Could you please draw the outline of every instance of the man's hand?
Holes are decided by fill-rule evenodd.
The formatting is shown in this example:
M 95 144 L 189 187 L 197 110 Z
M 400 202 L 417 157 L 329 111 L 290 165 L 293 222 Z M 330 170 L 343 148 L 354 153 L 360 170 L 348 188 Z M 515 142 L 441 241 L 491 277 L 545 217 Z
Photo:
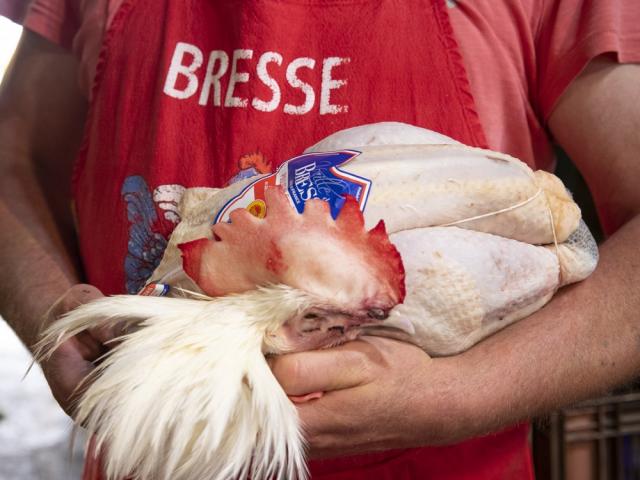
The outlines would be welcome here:
M 116 336 L 114 330 L 104 329 L 89 329 L 71 338 L 59 346 L 49 358 L 41 363 L 44 374 L 48 382 L 54 397 L 66 412 L 71 416 L 73 411 L 76 389 L 81 382 L 94 368 L 94 362 L 108 350 L 107 343 Z M 62 315 L 80 305 L 102 297 L 102 293 L 95 287 L 85 284 L 77 284 L 70 288 L 52 307 L 48 312 L 43 326 L 43 330 Z
M 284 355 L 270 359 L 272 369 L 287 394 L 298 396 L 320 391 L 325 393 L 322 397 L 298 405 L 300 417 L 310 448 L 310 457 L 315 458 L 341 456 L 388 449 L 415 447 L 420 445 L 449 443 L 474 432 L 466 432 L 467 422 L 460 421 L 459 402 L 454 401 L 451 390 L 456 382 L 456 375 L 451 371 L 452 362 L 448 359 L 432 359 L 418 347 L 391 339 L 376 337 L 366 337 L 332 349 Z

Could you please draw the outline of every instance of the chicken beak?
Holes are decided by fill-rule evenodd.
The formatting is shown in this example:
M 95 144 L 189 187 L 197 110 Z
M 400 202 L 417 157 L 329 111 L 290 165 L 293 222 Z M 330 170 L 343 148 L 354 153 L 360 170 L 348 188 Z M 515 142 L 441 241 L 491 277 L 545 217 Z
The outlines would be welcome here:
M 404 332 L 411 336 L 415 335 L 415 328 L 413 324 L 409 318 L 405 316 L 401 315 L 393 315 L 383 322 L 382 326 L 395 328 Z

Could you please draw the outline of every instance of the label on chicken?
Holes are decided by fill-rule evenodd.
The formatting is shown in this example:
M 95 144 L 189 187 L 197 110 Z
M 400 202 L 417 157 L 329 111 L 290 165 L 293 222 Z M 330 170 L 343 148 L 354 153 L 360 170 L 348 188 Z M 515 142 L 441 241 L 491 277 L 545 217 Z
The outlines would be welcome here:
M 262 176 L 253 182 L 249 183 L 241 192 L 230 199 L 217 214 L 214 219 L 213 223 L 225 222 L 229 222 L 229 214 L 233 211 L 240 208 L 244 208 L 258 218 L 264 218 L 266 215 L 265 190 L 268 186 L 276 186 L 276 174 L 271 174 L 266 176 Z
M 264 191 L 268 186 L 277 185 L 283 186 L 292 204 L 300 214 L 304 211 L 304 205 L 307 200 L 318 198 L 328 202 L 332 216 L 335 219 L 343 206 L 347 195 L 354 197 L 360 205 L 360 210 L 364 211 L 371 186 L 370 180 L 351 173 L 339 167 L 343 167 L 361 152 L 353 150 L 341 150 L 343 151 L 302 154 L 283 163 L 274 174 L 262 177 L 246 186 L 239 194 L 229 200 L 216 216 L 213 223 L 228 221 L 230 212 L 243 207 L 261 219 L 266 215 Z
M 166 296 L 170 290 L 170 286 L 168 284 L 156 283 L 149 283 L 138 292 L 138 295 L 145 296 L 152 296 L 157 297 Z

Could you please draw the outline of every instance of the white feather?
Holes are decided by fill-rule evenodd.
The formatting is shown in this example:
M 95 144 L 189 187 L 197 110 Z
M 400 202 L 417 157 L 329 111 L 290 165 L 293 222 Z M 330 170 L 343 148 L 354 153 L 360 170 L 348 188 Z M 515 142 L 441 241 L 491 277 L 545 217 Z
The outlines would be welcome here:
M 304 447 L 296 410 L 272 374 L 262 352 L 265 333 L 274 331 L 286 321 L 307 308 L 311 300 L 307 294 L 284 286 L 264 288 L 244 294 L 203 301 L 190 299 L 131 296 L 118 296 L 97 300 L 73 310 L 50 328 L 39 345 L 38 358 L 46 358 L 62 342 L 85 329 L 98 326 L 111 326 L 122 322 L 139 327 L 120 338 L 121 342 L 107 355 L 90 376 L 76 410 L 76 420 L 96 435 L 98 450 L 104 450 L 106 475 L 109 480 L 132 476 L 137 479 L 214 480 L 242 478 L 306 478 Z

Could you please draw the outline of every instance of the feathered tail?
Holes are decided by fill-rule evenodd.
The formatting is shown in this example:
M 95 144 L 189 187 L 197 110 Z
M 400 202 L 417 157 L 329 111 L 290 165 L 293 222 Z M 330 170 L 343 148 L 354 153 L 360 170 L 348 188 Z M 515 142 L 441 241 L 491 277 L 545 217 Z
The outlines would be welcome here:
M 51 354 L 60 343 L 87 328 L 123 323 L 140 327 L 120 338 L 118 343 L 89 376 L 76 410 L 76 420 L 96 436 L 97 452 L 104 448 L 106 476 L 109 480 L 132 476 L 137 479 L 211 480 L 238 478 L 307 478 L 304 447 L 296 410 L 272 374 L 261 351 L 266 327 L 250 314 L 251 294 L 244 294 L 207 301 L 186 299 L 131 296 L 118 296 L 98 300 L 75 309 L 49 328 L 39 346 L 37 356 L 40 360 Z M 257 292 L 259 306 L 264 307 L 264 292 Z

